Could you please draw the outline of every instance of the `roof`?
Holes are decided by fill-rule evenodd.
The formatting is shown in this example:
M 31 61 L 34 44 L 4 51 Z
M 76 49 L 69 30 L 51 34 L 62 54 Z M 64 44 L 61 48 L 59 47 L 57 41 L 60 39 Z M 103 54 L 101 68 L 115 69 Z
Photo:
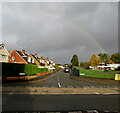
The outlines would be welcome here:
M 32 54 L 29 55 L 31 55 L 35 58 L 33 59 L 36 59 L 37 62 L 40 63 L 38 59 L 39 58 L 34 57 L 36 56 Z
M 0 49 L 3 49 L 5 45 L 4 44 L 0 44 Z
M 9 55 L 9 53 L 7 49 L 4 44 L 0 44 L 0 54 L 5 55 Z
M 22 56 L 29 56 L 25 53 L 24 55 L 21 51 L 15 50 Z
M 29 56 L 27 54 L 23 54 L 21 51 L 16 50 L 21 57 L 27 62 L 27 58 L 25 58 Z

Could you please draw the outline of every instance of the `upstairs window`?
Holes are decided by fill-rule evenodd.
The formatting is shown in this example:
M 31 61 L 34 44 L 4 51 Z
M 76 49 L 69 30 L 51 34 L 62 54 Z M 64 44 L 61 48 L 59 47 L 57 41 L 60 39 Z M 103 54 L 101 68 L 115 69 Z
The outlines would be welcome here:
M 2 59 L 5 60 L 7 60 L 7 56 L 6 55 L 2 55 Z
M 32 63 L 34 63 L 34 59 L 32 59 Z
M 15 60 L 15 57 L 12 57 L 12 60 Z
M 28 57 L 28 61 L 30 64 L 31 60 L 31 57 Z
M 40 63 L 42 63 L 42 60 L 40 60 Z

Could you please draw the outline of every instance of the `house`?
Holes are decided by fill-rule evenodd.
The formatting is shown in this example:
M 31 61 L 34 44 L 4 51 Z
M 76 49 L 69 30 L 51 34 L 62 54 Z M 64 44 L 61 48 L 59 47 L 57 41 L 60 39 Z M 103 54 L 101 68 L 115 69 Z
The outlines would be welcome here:
M 54 66 L 56 64 L 52 61 L 53 60 L 47 57 L 46 59 L 43 55 L 42 57 L 38 57 L 37 59 L 40 63 L 40 68 L 50 68 Z
M 40 63 L 40 68 L 49 68 L 54 66 L 55 64 L 52 60 L 52 59 L 47 58 L 49 57 L 45 58 L 43 55 L 42 57 L 38 57 L 37 59 Z
M 33 64 L 38 66 L 38 68 L 47 68 L 52 67 L 56 64 L 51 60 L 53 59 L 45 58 L 44 56 L 40 57 L 39 58 L 37 54 L 32 55 L 34 54 L 28 54 L 30 55 L 26 54 L 25 50 L 20 51 L 16 50 L 14 50 L 10 53 L 9 58 L 9 63 L 16 63 L 29 64 Z
M 28 63 L 33 62 L 31 63 L 35 63 L 38 67 L 39 68 L 40 68 L 40 64 L 41 65 L 38 58 L 39 58 L 37 54 L 33 55 L 34 54 L 30 54 L 29 56 L 28 54 Z
M 55 64 L 51 58 L 50 60 L 47 56 L 47 58 L 45 58 L 45 66 L 48 68 L 50 68 L 54 66 Z
M 31 64 L 35 64 L 34 60 L 35 59 L 31 57 L 27 55 L 29 54 L 26 54 L 25 50 L 20 51 L 16 50 L 14 50 L 10 53 L 9 58 L 9 63 L 15 63 L 28 64 L 28 63 Z
M 8 62 L 8 59 L 9 53 L 4 44 L 0 44 L 0 62 Z
M 100 70 L 113 70 L 117 69 L 120 65 L 120 64 L 106 64 L 108 65 L 102 64 L 103 65 L 99 64 L 101 65 L 97 66 L 97 69 Z

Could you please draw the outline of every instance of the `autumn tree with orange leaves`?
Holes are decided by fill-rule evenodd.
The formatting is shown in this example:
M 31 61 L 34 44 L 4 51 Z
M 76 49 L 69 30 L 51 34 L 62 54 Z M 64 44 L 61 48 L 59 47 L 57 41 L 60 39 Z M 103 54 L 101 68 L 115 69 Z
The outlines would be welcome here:
M 101 61 L 100 57 L 95 54 L 93 54 L 92 57 L 91 57 L 89 62 L 90 66 L 95 67 L 97 67 L 101 62 Z

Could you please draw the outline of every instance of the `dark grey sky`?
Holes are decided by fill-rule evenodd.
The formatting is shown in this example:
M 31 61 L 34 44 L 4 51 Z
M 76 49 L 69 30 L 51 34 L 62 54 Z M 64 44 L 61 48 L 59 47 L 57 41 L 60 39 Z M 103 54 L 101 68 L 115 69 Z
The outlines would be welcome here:
M 38 53 L 39 56 L 43 56 L 52 58 L 57 63 L 68 63 L 73 55 L 74 54 L 78 55 L 80 61 L 89 61 L 92 54 L 97 54 L 102 52 L 106 52 L 110 54 L 118 52 L 118 3 L 113 3 L 87 2 L 66 2 L 68 3 L 62 2 L 57 3 L 53 2 L 45 2 L 47 3 L 41 2 L 15 2 L 7 2 L 2 4 L 2 42 L 5 44 L 9 51 L 16 49 L 20 50 L 25 48 L 27 53 Z

